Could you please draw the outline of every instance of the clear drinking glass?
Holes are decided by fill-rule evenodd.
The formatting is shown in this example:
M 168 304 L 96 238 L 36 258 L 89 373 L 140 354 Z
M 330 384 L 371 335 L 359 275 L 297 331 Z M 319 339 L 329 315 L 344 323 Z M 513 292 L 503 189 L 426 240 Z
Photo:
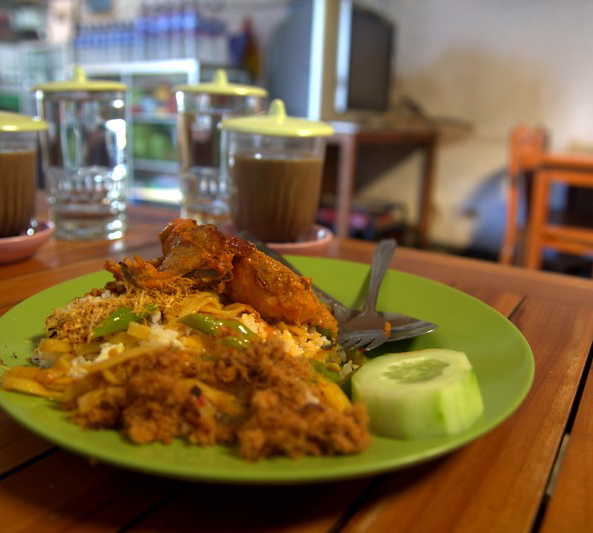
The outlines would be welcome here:
M 227 118 L 237 116 L 258 114 L 264 111 L 266 91 L 261 88 L 228 83 L 224 71 L 217 71 L 214 82 L 178 87 L 176 94 L 178 114 L 178 149 L 180 164 L 180 186 L 182 194 L 181 216 L 196 219 L 200 224 L 209 223 L 224 225 L 230 221 L 229 195 L 228 179 L 220 164 L 221 160 L 221 146 L 220 123 Z
M 80 88 L 65 85 L 65 90 L 37 90 L 36 95 L 39 115 L 49 123 L 49 130 L 41 138 L 44 167 L 48 185 L 48 195 L 52 217 L 56 228 L 56 237 L 69 240 L 88 239 L 115 239 L 122 236 L 126 226 L 126 198 L 128 177 L 127 164 L 127 127 L 125 117 L 125 87 L 107 82 L 103 85 L 97 81 L 78 80 L 81 84 Z

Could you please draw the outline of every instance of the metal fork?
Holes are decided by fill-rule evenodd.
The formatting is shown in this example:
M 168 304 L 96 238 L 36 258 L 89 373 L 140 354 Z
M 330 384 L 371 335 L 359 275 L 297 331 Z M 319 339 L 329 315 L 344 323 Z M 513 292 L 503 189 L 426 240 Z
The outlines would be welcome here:
M 436 324 L 399 313 L 389 312 L 379 312 L 384 319 L 380 329 L 362 330 L 349 333 L 348 338 L 369 350 L 384 343 L 412 338 L 432 332 L 439 328 Z M 340 327 L 360 312 L 345 305 L 320 288 L 313 284 L 312 289 L 317 297 L 330 309 L 336 318 Z M 280 254 L 247 232 L 239 232 L 239 236 L 252 242 L 258 249 L 286 266 L 298 275 L 303 275 L 300 271 Z M 392 326 L 390 335 L 385 337 L 384 322 L 389 322 Z
M 388 339 L 391 326 L 386 331 L 385 327 L 387 321 L 383 315 L 376 311 L 376 305 L 380 287 L 398 243 L 393 239 L 387 239 L 379 242 L 374 252 L 372 261 L 370 278 L 366 300 L 362 310 L 347 321 L 340 325 L 340 333 L 338 341 L 345 349 L 358 348 L 365 348 L 369 350 L 382 344 Z M 360 332 L 370 332 L 368 331 L 380 332 L 369 340 L 369 335 L 360 335 Z

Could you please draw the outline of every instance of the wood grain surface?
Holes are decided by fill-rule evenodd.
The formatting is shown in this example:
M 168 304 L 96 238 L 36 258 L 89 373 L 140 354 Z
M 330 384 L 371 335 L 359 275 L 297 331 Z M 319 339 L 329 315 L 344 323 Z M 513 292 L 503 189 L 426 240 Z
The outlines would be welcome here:
M 590 371 L 579 404 L 573 426 L 568 428 L 569 432 L 565 451 L 563 456 L 559 458 L 560 462 L 559 474 L 553 485 L 552 494 L 544 516 L 542 533 L 553 533 L 558 531 L 589 532 L 593 530 L 593 470 L 593 382 Z
M 528 272 L 510 267 L 416 250 L 399 249 L 393 267 L 440 281 L 481 299 L 512 320 L 528 339 L 536 358 L 536 373 L 532 391 L 516 413 L 487 435 L 442 458 L 389 474 L 337 483 L 282 487 L 243 487 L 173 481 L 95 464 L 59 449 L 37 437 L 0 412 L 0 531 L 152 532 L 157 531 L 232 532 L 236 531 L 330 533 L 411 532 L 530 532 L 541 527 L 542 531 L 592 531 L 593 519 L 590 504 L 593 474 L 592 425 L 593 385 L 584 379 L 593 333 L 593 285 L 591 281 L 550 274 Z M 114 242 L 66 243 L 52 240 L 32 260 L 0 267 L 0 313 L 34 293 L 58 282 L 100 269 L 105 259 L 139 254 L 149 258 L 159 255 L 157 232 L 175 213 L 152 208 L 132 208 L 132 227 L 124 239 Z M 338 239 L 327 256 L 369 263 L 373 248 L 370 243 Z M 573 430 L 552 496 L 548 500 L 543 496 L 566 428 Z
M 347 533 L 381 531 L 448 531 L 463 532 L 529 531 L 535 518 L 566 422 L 590 344 L 593 333 L 593 312 L 588 311 L 577 321 L 568 308 L 527 299 L 513 315 L 513 320 L 530 342 L 536 361 L 535 381 L 531 392 L 515 414 L 479 440 L 431 466 L 418 466 L 418 472 L 427 474 L 416 476 L 412 470 L 389 476 L 379 485 L 367 504 L 353 518 L 345 529 Z M 564 342 L 564 332 L 572 338 L 573 342 Z

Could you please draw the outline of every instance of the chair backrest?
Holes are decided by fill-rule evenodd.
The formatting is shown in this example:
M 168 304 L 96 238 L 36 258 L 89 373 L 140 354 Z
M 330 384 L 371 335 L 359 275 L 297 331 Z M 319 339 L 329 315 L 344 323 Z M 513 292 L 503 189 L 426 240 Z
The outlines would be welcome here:
M 526 171 L 532 170 L 540 163 L 543 156 L 547 149 L 549 140 L 548 132 L 543 127 L 531 127 L 523 125 L 517 125 L 511 132 L 509 144 L 509 175 L 514 176 Z

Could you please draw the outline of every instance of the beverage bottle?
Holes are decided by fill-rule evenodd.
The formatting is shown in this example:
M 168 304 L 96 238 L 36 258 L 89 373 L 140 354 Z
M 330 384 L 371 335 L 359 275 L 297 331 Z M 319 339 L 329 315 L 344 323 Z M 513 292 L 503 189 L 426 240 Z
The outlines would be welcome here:
M 84 49 L 84 40 L 85 36 L 84 34 L 85 28 L 82 24 L 77 28 L 77 32 L 73 40 L 74 54 L 74 59 L 75 63 L 80 64 L 85 64 Z
M 121 46 L 120 51 L 121 61 L 126 62 L 132 60 L 134 52 L 134 30 L 132 22 L 127 22 L 122 24 L 120 42 Z
M 169 54 L 171 58 L 180 58 L 184 57 L 184 38 L 183 17 L 184 13 L 183 9 L 183 5 L 181 1 L 176 1 L 171 5 L 170 16 L 170 39 L 169 43 L 170 45 Z
M 246 17 L 243 22 L 243 31 L 246 38 L 244 54 L 242 60 L 242 67 L 246 69 L 252 79 L 258 79 L 261 73 L 261 57 L 260 50 L 253 27 L 253 23 L 250 17 Z
M 92 61 L 93 34 L 93 29 L 91 25 L 87 25 L 85 29 L 84 46 L 84 63 L 91 63 Z
M 155 58 L 162 59 L 166 59 L 170 57 L 170 12 L 168 4 L 160 4 L 156 9 L 155 42 L 156 49 L 155 50 Z
M 139 15 L 133 23 L 133 60 L 140 61 L 146 58 L 146 41 L 147 35 L 148 13 L 148 7 L 145 0 L 141 5 Z
M 229 60 L 227 30 L 225 22 L 220 19 L 213 20 L 213 54 L 214 58 L 213 61 L 215 64 L 224 65 L 228 64 Z
M 118 25 L 114 23 L 115 24 L 109 24 L 105 26 L 104 39 L 105 39 L 104 50 L 104 58 L 111 62 L 119 62 L 118 33 Z
M 191 0 L 185 0 L 183 4 L 183 57 L 197 59 L 198 47 L 197 32 L 199 21 L 199 15 L 196 4 Z
M 204 63 L 213 63 L 212 56 L 213 58 L 212 41 L 212 20 L 208 17 L 201 17 L 198 25 L 196 34 L 197 34 L 199 44 L 198 57 Z
M 247 36 L 241 26 L 235 26 L 230 32 L 228 39 L 228 46 L 229 64 L 237 67 L 241 66 L 244 55 L 247 42 Z
M 158 44 L 157 40 L 158 28 L 158 5 L 154 2 L 147 2 L 147 15 L 146 20 L 145 43 L 145 55 L 144 59 L 148 60 L 153 59 L 158 57 Z
M 98 63 L 102 63 L 108 61 L 110 56 L 111 48 L 111 33 L 109 25 L 105 24 L 100 26 L 97 43 L 98 43 L 95 62 Z
M 90 32 L 89 47 L 89 63 L 93 64 L 97 62 L 97 58 L 99 55 L 99 48 L 101 44 L 101 28 L 97 25 L 93 25 Z

